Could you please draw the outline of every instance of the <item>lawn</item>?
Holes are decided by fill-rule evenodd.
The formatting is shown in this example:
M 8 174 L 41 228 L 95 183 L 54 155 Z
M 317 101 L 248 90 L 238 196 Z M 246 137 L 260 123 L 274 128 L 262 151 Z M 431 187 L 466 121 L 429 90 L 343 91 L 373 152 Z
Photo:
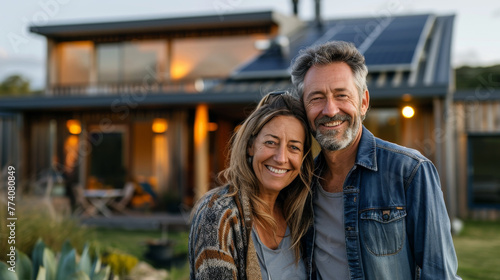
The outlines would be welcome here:
M 467 221 L 463 231 L 460 235 L 453 237 L 459 263 L 459 275 L 465 280 L 489 280 L 500 279 L 500 222 L 489 222 Z
M 454 241 L 459 263 L 459 269 L 458 274 L 465 280 L 491 280 L 500 279 L 500 222 L 489 222 L 467 221 L 461 234 L 454 237 Z M 144 255 L 147 249 L 144 243 L 148 240 L 157 239 L 161 237 L 160 231 L 121 230 L 109 229 L 93 229 L 91 238 L 103 246 L 118 248 L 124 252 L 135 256 L 140 259 L 144 260 Z M 168 235 L 169 239 L 176 241 L 177 245 L 175 249 L 177 254 L 187 253 L 188 232 L 175 232 Z M 174 266 L 169 270 L 170 279 L 189 279 L 189 267 L 185 264 Z

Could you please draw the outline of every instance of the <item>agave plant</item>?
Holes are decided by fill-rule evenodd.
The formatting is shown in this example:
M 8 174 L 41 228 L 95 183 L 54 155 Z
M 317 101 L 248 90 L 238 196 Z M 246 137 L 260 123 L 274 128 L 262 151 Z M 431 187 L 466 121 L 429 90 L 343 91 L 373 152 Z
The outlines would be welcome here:
M 58 259 L 50 249 L 46 247 L 43 241 L 39 239 L 34 247 L 31 260 L 22 252 L 16 250 L 16 261 L 15 272 L 10 271 L 8 266 L 5 262 L 0 262 L 0 279 L 11 280 L 24 280 L 28 279 L 37 280 L 105 280 L 109 278 L 110 270 L 109 266 L 103 267 L 97 250 L 93 262 L 90 257 L 88 243 L 85 245 L 78 263 L 76 259 L 77 252 L 67 240 L 63 245 Z

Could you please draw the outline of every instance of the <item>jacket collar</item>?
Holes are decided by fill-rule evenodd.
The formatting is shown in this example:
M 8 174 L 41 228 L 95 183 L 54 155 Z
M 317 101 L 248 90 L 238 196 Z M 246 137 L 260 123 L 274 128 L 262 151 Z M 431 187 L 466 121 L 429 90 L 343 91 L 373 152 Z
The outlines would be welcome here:
M 355 163 L 357 165 L 362 166 L 373 171 L 377 171 L 378 169 L 376 158 L 376 141 L 375 137 L 369 130 L 362 126 L 362 133 L 357 152 Z M 324 153 L 322 152 L 315 158 L 315 174 L 320 174 L 326 164 L 324 157 Z
M 358 148 L 355 164 L 362 166 L 373 171 L 377 171 L 378 169 L 376 157 L 376 139 L 374 135 L 367 129 L 362 125 L 362 133 Z

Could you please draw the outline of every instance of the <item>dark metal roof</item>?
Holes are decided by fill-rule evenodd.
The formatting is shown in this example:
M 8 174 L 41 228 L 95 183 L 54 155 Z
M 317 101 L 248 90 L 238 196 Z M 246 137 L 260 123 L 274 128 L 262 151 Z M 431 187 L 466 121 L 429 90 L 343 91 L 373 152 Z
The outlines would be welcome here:
M 67 38 L 84 36 L 113 35 L 121 34 L 161 32 L 173 30 L 177 31 L 193 29 L 202 29 L 257 26 L 274 24 L 273 11 L 262 11 L 260 12 L 254 12 L 234 14 L 208 15 L 200 16 L 180 17 L 155 19 L 133 20 L 128 20 L 108 22 L 99 22 L 72 24 L 64 24 L 40 26 L 30 26 L 29 31 L 51 38 Z
M 478 102 L 493 101 L 500 101 L 500 88 L 493 88 L 479 87 L 478 89 L 462 90 L 456 91 L 454 95 L 454 100 L 469 103 L 473 105 L 477 104 Z
M 428 88 L 442 88 L 443 90 L 434 94 L 443 96 L 447 94 L 451 81 L 451 50 L 454 16 L 437 16 L 429 14 L 423 15 L 396 16 L 388 18 L 361 18 L 330 20 L 325 22 L 322 29 L 318 29 L 312 21 L 306 27 L 289 37 L 289 44 L 282 44 L 277 40 L 271 44 L 270 48 L 261 55 L 234 73 L 231 78 L 235 80 L 242 79 L 260 79 L 281 77 L 286 78 L 290 77 L 290 62 L 293 57 L 297 56 L 300 50 L 314 44 L 319 44 L 332 40 L 344 40 L 352 42 L 364 53 L 369 71 L 369 88 L 371 93 L 393 93 L 395 97 L 399 97 L 401 93 L 408 90 L 415 92 L 424 91 Z
M 132 92 L 127 94 L 113 95 L 78 96 L 60 96 L 56 97 L 40 96 L 17 98 L 0 98 L 0 112 L 31 111 L 70 110 L 107 109 L 118 111 L 128 109 L 134 109 L 148 107 L 159 107 L 192 106 L 202 103 L 215 105 L 234 104 L 245 104 L 256 103 L 267 93 L 274 90 L 293 90 L 289 79 L 259 80 L 252 79 L 250 80 L 229 80 L 201 93 L 152 93 L 144 94 L 140 92 Z M 447 90 L 448 84 L 430 86 L 424 85 L 380 88 L 374 87 L 370 89 L 371 103 L 375 102 L 387 104 L 390 99 L 392 103 L 401 101 L 403 94 L 409 94 L 415 99 L 429 100 Z

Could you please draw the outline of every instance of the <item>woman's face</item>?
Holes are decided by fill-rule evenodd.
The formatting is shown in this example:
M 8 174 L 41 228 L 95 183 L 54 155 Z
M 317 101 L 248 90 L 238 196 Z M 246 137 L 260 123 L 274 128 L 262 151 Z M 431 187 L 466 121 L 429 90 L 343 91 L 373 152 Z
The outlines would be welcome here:
M 253 145 L 248 148 L 248 154 L 253 157 L 252 167 L 259 182 L 260 195 L 276 195 L 296 178 L 300 171 L 303 154 L 305 138 L 305 130 L 301 122 L 293 116 L 276 116 L 264 126 L 254 140 Z

